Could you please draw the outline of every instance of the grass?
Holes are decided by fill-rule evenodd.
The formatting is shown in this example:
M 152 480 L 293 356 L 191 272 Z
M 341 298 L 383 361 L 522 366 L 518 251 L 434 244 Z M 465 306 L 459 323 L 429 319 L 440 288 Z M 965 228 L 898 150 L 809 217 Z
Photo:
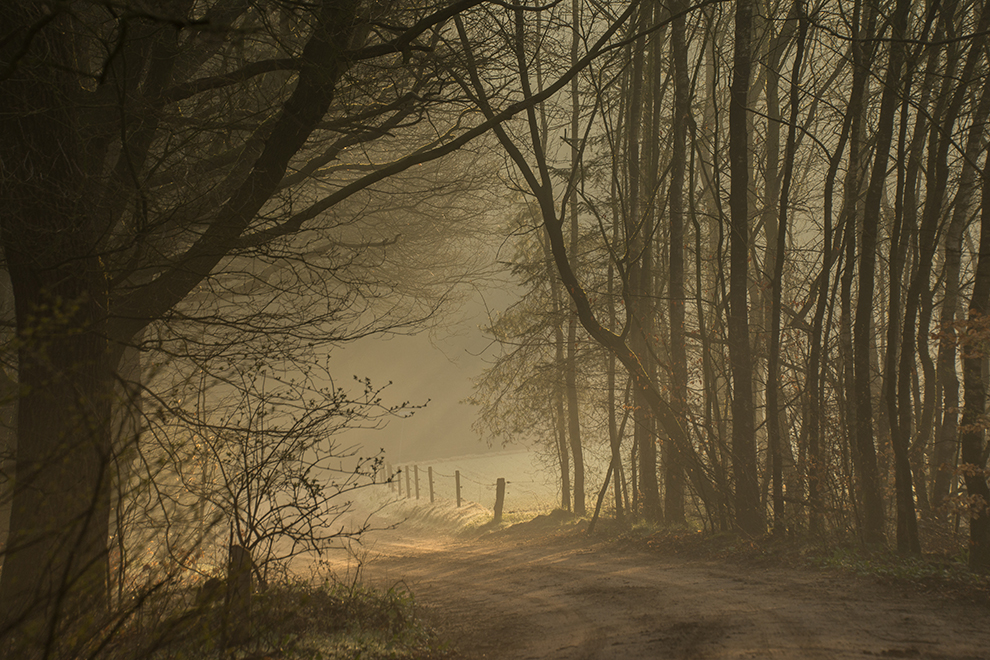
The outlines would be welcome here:
M 755 539 L 729 533 L 709 533 L 681 528 L 667 528 L 637 524 L 625 531 L 620 531 L 608 541 L 614 544 L 636 547 L 667 555 L 752 566 L 804 568 L 832 570 L 918 591 L 971 602 L 990 603 L 990 576 L 977 574 L 968 570 L 964 554 L 933 551 L 920 557 L 902 555 L 891 549 L 870 549 L 853 542 L 837 539 L 821 540 L 798 535 L 768 536 Z
M 963 600 L 990 603 L 990 576 L 971 572 L 968 567 L 964 556 L 949 557 L 939 553 L 929 553 L 920 557 L 901 555 L 889 549 L 871 549 L 850 545 L 837 545 L 809 556 L 810 563 L 821 568 L 837 570 L 927 592 L 933 592 Z
M 170 612 L 156 621 L 136 618 L 105 657 L 115 660 L 145 659 L 156 660 L 203 660 L 221 658 L 228 660 L 434 660 L 450 658 L 451 654 L 426 625 L 416 617 L 413 596 L 401 586 L 380 592 L 357 585 L 328 582 L 318 585 L 297 581 L 269 586 L 268 591 L 254 595 L 245 635 L 237 644 L 223 644 L 225 625 L 228 630 L 242 621 L 226 619 L 223 601 L 197 608 L 172 607 Z

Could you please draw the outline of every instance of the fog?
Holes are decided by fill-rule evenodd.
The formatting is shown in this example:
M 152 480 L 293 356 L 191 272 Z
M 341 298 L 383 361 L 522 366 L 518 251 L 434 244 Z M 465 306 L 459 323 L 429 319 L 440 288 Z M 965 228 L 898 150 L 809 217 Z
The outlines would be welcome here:
M 392 334 L 367 337 L 335 347 L 330 354 L 330 371 L 340 386 L 346 386 L 354 377 L 369 378 L 376 387 L 388 384 L 383 393 L 383 404 L 392 405 L 407 402 L 413 406 L 423 406 L 405 418 L 394 417 L 383 420 L 382 428 L 349 430 L 340 435 L 344 445 L 357 444 L 366 452 L 384 449 L 387 462 L 396 463 L 502 450 L 500 446 L 490 447 L 472 427 L 475 417 L 475 408 L 464 401 L 471 395 L 473 382 L 501 349 L 483 331 L 491 317 L 513 302 L 515 294 L 511 288 L 496 284 L 482 285 L 475 283 L 469 296 L 456 308 L 447 311 L 438 327 L 409 334 Z

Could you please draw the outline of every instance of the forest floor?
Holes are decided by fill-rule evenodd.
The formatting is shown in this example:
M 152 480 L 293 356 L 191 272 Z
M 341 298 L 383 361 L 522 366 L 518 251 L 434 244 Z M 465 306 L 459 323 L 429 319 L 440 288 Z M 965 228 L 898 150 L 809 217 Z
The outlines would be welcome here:
M 588 521 L 562 522 L 560 515 L 546 515 L 527 522 L 468 537 L 440 527 L 413 523 L 367 537 L 359 561 L 362 582 L 375 587 L 405 586 L 414 594 L 420 616 L 450 643 L 452 657 L 470 659 L 530 659 L 862 658 L 990 659 L 990 602 L 982 589 L 957 590 L 886 580 L 839 570 L 748 558 L 715 559 L 689 545 L 657 544 L 611 536 L 591 538 L 583 531 Z

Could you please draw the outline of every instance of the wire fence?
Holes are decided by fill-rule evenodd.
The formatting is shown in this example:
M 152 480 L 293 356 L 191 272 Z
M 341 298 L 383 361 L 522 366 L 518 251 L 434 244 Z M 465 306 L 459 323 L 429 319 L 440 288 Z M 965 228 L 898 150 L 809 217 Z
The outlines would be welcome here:
M 428 462 L 387 465 L 388 473 L 393 476 L 390 488 L 401 497 L 421 501 L 425 503 L 447 500 L 455 503 L 474 502 L 489 508 L 494 507 L 498 478 L 505 479 L 505 511 L 538 509 L 550 506 L 557 498 L 557 484 L 534 460 L 530 451 L 508 453 L 459 457 Z

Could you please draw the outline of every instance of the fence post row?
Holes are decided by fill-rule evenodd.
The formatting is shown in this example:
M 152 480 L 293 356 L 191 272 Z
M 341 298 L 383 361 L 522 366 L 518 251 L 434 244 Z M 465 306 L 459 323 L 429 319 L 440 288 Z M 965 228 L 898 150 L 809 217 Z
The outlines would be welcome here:
M 414 491 L 416 500 L 420 499 L 419 466 L 414 464 L 412 471 L 413 476 L 411 478 L 408 465 L 397 473 L 392 473 L 392 466 L 388 467 L 389 474 L 396 477 L 396 490 L 401 496 L 402 488 L 402 475 L 405 474 L 405 483 L 406 499 L 411 499 Z M 495 522 L 501 522 L 504 506 L 506 480 L 500 477 L 496 483 Z M 462 504 L 461 474 L 460 470 L 454 470 L 456 507 L 460 508 Z M 435 488 L 434 475 L 432 466 L 428 466 L 427 470 L 430 501 L 431 504 L 435 503 Z

